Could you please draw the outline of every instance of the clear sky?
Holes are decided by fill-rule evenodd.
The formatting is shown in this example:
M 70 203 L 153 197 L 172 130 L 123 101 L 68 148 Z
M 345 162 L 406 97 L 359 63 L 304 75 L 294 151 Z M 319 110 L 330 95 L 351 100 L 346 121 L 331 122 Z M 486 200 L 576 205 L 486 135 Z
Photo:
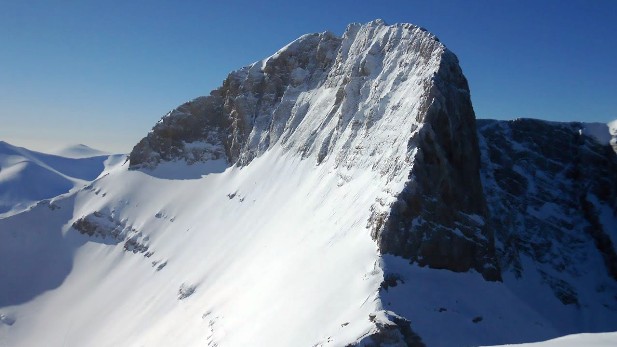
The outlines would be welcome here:
M 380 17 L 388 23 L 409 22 L 425 27 L 457 54 L 470 85 L 477 118 L 512 119 L 518 117 L 532 117 L 550 120 L 607 122 L 617 118 L 617 0 L 475 1 L 471 0 L 403 1 L 266 1 L 60 0 L 56 1 L 0 0 L 0 140 L 39 150 L 79 143 L 114 152 L 128 152 L 167 111 L 184 102 L 218 87 L 229 72 L 266 57 L 302 34 L 329 30 L 340 35 L 349 22 L 366 22 Z

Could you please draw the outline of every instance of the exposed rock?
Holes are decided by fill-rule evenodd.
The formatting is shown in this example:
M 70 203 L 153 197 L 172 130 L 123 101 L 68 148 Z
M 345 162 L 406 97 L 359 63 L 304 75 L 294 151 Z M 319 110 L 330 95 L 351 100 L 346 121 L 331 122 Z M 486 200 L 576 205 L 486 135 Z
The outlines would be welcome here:
M 2 323 L 6 325 L 11 326 L 16 322 L 16 320 L 13 316 L 6 314 L 0 314 L 0 323 Z
M 167 261 L 155 260 L 156 261 L 152 261 L 151 263 L 153 267 L 156 267 L 156 271 L 161 271 L 167 265 Z
M 396 273 L 388 273 L 384 275 L 384 279 L 381 284 L 380 288 L 387 291 L 389 289 L 387 288 L 396 287 L 399 283 L 404 283 L 404 282 L 400 275 Z
M 495 228 L 500 264 L 504 271 L 511 271 L 520 277 L 525 270 L 522 263 L 523 258 L 531 259 L 545 282 L 552 288 L 557 298 L 565 304 L 578 304 L 577 292 L 573 287 L 572 281 L 585 275 L 585 269 L 599 257 L 607 277 L 617 281 L 617 256 L 614 242 L 617 215 L 617 156 L 610 145 L 603 145 L 584 134 L 582 123 L 555 123 L 529 119 L 520 119 L 513 121 L 478 120 L 482 152 L 482 175 L 492 223 Z
M 424 347 L 425 345 L 420 337 L 411 329 L 410 323 L 406 318 L 401 317 L 390 311 L 379 311 L 369 315 L 369 320 L 375 324 L 375 330 L 367 336 L 351 346 L 376 347 L 384 346 L 401 347 Z
M 102 242 L 109 242 L 114 244 L 119 243 L 124 241 L 123 250 L 135 253 L 142 253 L 147 252 L 149 247 L 146 241 L 142 236 L 141 232 L 122 221 L 118 221 L 110 215 L 95 210 L 94 212 L 78 219 L 73 222 L 72 227 L 79 232 L 94 238 L 98 238 Z
M 194 293 L 196 289 L 196 285 L 191 285 L 183 283 L 180 287 L 178 291 L 178 300 L 182 300 L 190 296 Z

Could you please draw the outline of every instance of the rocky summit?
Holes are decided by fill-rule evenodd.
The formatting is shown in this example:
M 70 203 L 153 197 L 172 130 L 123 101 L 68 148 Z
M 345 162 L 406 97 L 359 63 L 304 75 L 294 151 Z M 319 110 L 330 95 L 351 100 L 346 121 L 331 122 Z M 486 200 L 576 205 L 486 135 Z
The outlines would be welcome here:
M 573 333 L 617 330 L 617 156 L 615 150 L 616 126 L 579 123 L 554 123 L 525 119 L 510 121 L 476 120 L 467 83 L 456 56 L 428 31 L 412 24 L 389 25 L 378 20 L 348 26 L 341 38 L 329 32 L 304 35 L 267 58 L 230 73 L 218 89 L 181 105 L 164 116 L 127 156 L 105 159 L 103 173 L 86 185 L 29 206 L 22 212 L 0 217 L 0 265 L 0 296 L 0 345 L 172 346 L 475 346 L 537 341 Z

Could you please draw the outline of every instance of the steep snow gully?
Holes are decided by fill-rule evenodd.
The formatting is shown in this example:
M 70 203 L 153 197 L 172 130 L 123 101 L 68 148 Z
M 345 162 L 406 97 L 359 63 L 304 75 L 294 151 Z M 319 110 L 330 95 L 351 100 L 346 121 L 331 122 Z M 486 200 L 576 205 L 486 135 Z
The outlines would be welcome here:
M 231 73 L 220 88 L 176 108 L 163 117 L 125 159 L 110 161 L 101 175 L 82 189 L 33 206 L 29 210 L 0 220 L 0 346 L 67 345 L 110 346 L 157 346 L 180 345 L 215 346 L 470 346 L 540 341 L 572 333 L 617 330 L 616 236 L 617 214 L 617 158 L 610 143 L 599 143 L 584 124 L 519 120 L 508 122 L 476 121 L 466 80 L 454 54 L 425 29 L 409 24 L 388 25 L 379 20 L 364 24 L 350 24 L 341 38 L 330 33 L 306 34 L 265 59 Z

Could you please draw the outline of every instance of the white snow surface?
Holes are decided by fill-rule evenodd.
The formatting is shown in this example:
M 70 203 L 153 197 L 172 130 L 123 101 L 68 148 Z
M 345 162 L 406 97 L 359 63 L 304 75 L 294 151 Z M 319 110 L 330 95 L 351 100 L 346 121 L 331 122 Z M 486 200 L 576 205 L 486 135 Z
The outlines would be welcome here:
M 608 333 L 599 333 L 591 334 L 587 333 L 583 334 L 576 334 L 565 336 L 550 340 L 541 342 L 511 345 L 502 345 L 504 346 L 527 347 L 601 347 L 612 347 L 617 346 L 617 332 L 610 332 Z
M 611 135 L 616 136 L 617 136 L 617 119 L 614 120 L 608 123 L 609 131 Z

